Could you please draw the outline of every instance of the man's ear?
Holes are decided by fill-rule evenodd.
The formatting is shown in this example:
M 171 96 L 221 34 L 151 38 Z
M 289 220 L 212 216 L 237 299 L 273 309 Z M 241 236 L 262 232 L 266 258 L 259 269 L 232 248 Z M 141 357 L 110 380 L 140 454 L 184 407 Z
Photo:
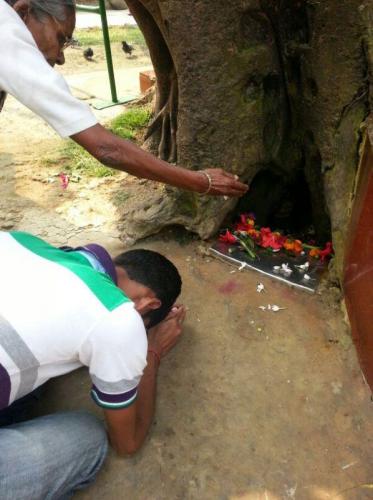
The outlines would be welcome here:
M 136 309 L 140 315 L 144 315 L 149 312 L 153 310 L 159 309 L 161 306 L 161 300 L 156 297 L 151 297 L 147 296 L 140 299 L 136 304 Z
M 150 298 L 150 303 L 149 301 L 148 307 L 150 307 L 150 310 L 155 310 L 160 308 L 162 304 L 160 299 L 156 298 L 158 297 L 152 297 L 154 298 Z
M 29 0 L 18 0 L 13 4 L 13 8 L 18 14 L 25 23 L 25 21 L 30 12 L 30 4 Z

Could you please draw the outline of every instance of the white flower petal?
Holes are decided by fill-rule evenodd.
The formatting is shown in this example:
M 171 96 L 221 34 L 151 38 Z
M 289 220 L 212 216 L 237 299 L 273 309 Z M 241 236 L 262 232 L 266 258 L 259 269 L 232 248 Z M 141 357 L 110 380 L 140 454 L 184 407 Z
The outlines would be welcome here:
M 277 306 L 278 305 L 273 305 L 272 304 L 271 309 L 273 312 L 277 312 L 281 310 L 284 310 L 285 308 Z
M 306 271 L 307 269 L 308 271 L 309 266 L 309 262 L 307 262 L 301 265 L 297 265 L 294 267 L 296 267 L 300 270 Z

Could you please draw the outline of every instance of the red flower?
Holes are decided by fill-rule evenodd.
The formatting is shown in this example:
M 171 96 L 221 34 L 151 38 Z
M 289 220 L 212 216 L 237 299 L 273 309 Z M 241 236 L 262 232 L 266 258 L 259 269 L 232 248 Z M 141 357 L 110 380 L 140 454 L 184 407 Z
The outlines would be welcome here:
M 234 228 L 236 231 L 247 232 L 249 228 L 247 224 L 248 223 L 244 223 L 240 222 L 236 224 Z
M 240 222 L 236 224 L 235 229 L 237 231 L 249 232 L 249 230 L 253 229 L 255 223 L 254 219 L 250 218 L 249 218 L 247 214 L 241 214 L 240 217 Z
M 325 248 L 319 252 L 320 260 L 323 261 L 329 256 L 333 253 L 333 247 L 331 242 L 327 242 Z
M 283 237 L 278 233 L 272 233 L 270 229 L 271 228 L 261 228 L 260 232 L 261 234 L 261 240 L 260 245 L 265 248 L 271 248 L 274 250 L 278 250 L 282 248 L 283 244 L 284 237 Z
M 219 236 L 219 241 L 230 244 L 232 244 L 236 243 L 237 239 L 229 230 L 226 230 L 226 233 Z

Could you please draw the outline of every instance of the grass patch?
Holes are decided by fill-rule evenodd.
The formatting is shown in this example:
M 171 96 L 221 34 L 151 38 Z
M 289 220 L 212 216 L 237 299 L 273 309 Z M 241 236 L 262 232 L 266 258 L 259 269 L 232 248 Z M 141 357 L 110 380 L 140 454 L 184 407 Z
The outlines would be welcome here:
M 140 107 L 131 109 L 125 113 L 118 116 L 112 120 L 109 127 L 112 132 L 121 137 L 131 140 L 135 140 L 137 133 L 146 127 L 150 119 L 151 114 L 149 109 L 144 107 Z
M 124 40 L 136 46 L 146 47 L 146 43 L 142 33 L 137 26 L 125 26 L 121 27 L 111 27 L 109 30 L 109 34 L 111 43 L 119 43 Z M 74 38 L 78 40 L 82 47 L 88 46 L 103 45 L 103 39 L 102 30 L 99 28 L 87 28 L 85 29 L 76 29 L 74 32 Z
M 113 169 L 106 167 L 99 162 L 81 147 L 69 139 L 55 155 L 46 157 L 42 160 L 43 164 L 50 167 L 58 165 L 60 170 L 71 175 L 93 177 L 109 177 L 114 175 L 118 172 Z M 122 138 L 137 142 L 137 138 L 148 124 L 151 114 L 149 108 L 139 107 L 130 110 L 116 117 L 108 124 L 107 128 Z
M 100 178 L 115 175 L 116 171 L 104 166 L 94 158 L 87 152 L 73 141 L 69 140 L 62 148 L 57 156 L 54 160 L 54 163 L 63 163 L 63 169 L 65 173 L 79 176 L 84 175 L 90 177 L 96 177 Z

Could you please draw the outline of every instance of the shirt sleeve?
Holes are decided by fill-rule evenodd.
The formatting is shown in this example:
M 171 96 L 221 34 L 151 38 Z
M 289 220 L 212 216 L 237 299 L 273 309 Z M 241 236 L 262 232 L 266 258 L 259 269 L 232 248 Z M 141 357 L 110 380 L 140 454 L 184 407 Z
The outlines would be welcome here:
M 48 64 L 43 55 L 39 50 L 30 32 L 24 23 L 10 7 L 6 5 L 12 12 L 6 11 L 6 19 L 0 20 L 0 89 L 10 94 L 46 121 L 62 137 L 67 137 L 84 130 L 96 124 L 97 120 L 88 105 L 78 100 L 72 95 L 64 78 Z
M 109 311 L 89 335 L 80 348 L 80 361 L 89 367 L 92 384 L 91 396 L 97 405 L 108 409 L 118 409 L 128 407 L 137 399 L 137 388 L 146 365 L 147 343 L 146 331 L 141 318 L 134 308 L 133 303 L 124 303 L 113 311 Z

